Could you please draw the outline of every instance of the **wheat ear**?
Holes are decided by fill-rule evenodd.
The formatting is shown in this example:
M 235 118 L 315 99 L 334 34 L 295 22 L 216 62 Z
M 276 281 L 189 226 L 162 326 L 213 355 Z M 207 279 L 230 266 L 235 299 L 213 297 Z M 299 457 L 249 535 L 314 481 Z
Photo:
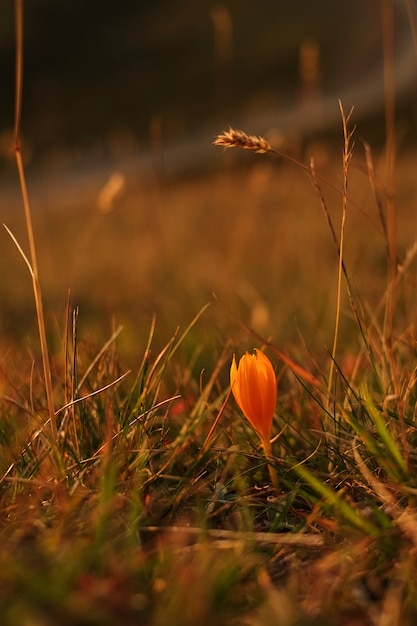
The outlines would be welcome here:
M 265 138 L 258 136 L 246 134 L 244 131 L 239 130 L 235 130 L 229 127 L 229 130 L 219 134 L 213 143 L 218 146 L 221 146 L 225 148 L 230 148 L 234 147 L 252 150 L 254 150 L 258 153 L 265 153 L 272 150 L 270 145 Z

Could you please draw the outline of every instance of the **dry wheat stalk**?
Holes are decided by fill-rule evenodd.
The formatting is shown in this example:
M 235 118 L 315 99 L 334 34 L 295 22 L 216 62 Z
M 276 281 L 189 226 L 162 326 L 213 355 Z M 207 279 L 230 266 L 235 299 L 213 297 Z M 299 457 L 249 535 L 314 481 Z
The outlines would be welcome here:
M 239 130 L 235 130 L 229 127 L 229 130 L 219 134 L 214 142 L 214 145 L 221 146 L 227 148 L 236 147 L 246 149 L 254 150 L 258 153 L 265 153 L 273 149 L 264 137 L 246 134 L 244 131 Z

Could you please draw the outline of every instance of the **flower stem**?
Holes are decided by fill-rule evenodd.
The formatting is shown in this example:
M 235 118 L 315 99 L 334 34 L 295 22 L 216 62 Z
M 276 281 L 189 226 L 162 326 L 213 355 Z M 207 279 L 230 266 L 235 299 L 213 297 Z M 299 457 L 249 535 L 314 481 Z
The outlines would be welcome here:
M 275 489 L 279 490 L 279 483 L 277 474 L 275 469 L 270 462 L 272 458 L 272 450 L 270 440 L 267 438 L 262 438 L 262 444 L 264 451 L 266 457 L 268 461 L 268 468 L 272 484 Z

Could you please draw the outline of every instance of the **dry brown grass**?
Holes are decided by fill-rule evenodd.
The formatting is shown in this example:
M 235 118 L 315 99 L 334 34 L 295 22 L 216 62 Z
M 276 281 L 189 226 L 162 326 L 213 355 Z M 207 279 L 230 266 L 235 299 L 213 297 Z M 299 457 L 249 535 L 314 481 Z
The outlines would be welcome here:
M 49 186 L 50 200 L 45 203 L 35 194 L 35 220 L 46 299 L 50 334 L 61 338 L 68 284 L 73 288 L 73 304 L 81 304 L 78 333 L 78 365 L 80 377 L 92 362 L 104 334 L 101 325 L 126 324 L 117 344 L 98 360 L 82 395 L 118 380 L 121 362 L 137 363 L 144 353 L 151 369 L 160 362 L 162 398 L 181 393 L 181 400 L 170 409 L 155 408 L 155 418 L 141 422 L 142 399 L 131 399 L 132 431 L 117 428 L 129 403 L 116 385 L 79 403 L 68 418 L 75 433 L 81 423 L 89 437 L 77 435 L 74 448 L 81 460 L 81 481 L 71 489 L 51 481 L 46 463 L 32 479 L 18 472 L 19 453 L 32 431 L 23 430 L 2 461 L 10 470 L 5 481 L 7 512 L 15 527 L 4 524 L 3 560 L 6 568 L 15 562 L 16 546 L 21 551 L 10 589 L 40 611 L 62 613 L 63 597 L 73 615 L 71 625 L 98 607 L 116 625 L 122 610 L 152 625 L 174 623 L 189 594 L 190 580 L 204 602 L 192 602 L 182 624 L 239 623 L 240 618 L 261 626 L 277 619 L 283 624 L 350 623 L 357 614 L 364 624 L 372 613 L 381 621 L 391 598 L 399 611 L 403 600 L 394 593 L 417 569 L 414 555 L 399 554 L 409 537 L 402 527 L 390 528 L 390 511 L 377 508 L 385 483 L 381 477 L 366 481 L 368 490 L 363 496 L 365 474 L 352 465 L 351 434 L 342 434 L 337 441 L 322 429 L 321 408 L 278 360 L 279 396 L 275 427 L 285 429 L 273 448 L 283 493 L 266 500 L 265 468 L 229 401 L 221 413 L 232 349 L 252 348 L 254 337 L 236 322 L 240 318 L 286 351 L 320 380 L 326 380 L 333 336 L 339 257 L 306 170 L 281 161 L 233 151 L 231 166 L 209 175 L 157 187 L 141 184 L 125 172 L 126 186 L 105 214 L 99 207 L 102 185 L 95 184 L 71 206 L 58 186 Z M 378 309 L 386 291 L 385 240 L 361 153 L 351 158 L 344 258 L 353 286 L 360 294 L 369 339 L 377 348 L 381 333 Z M 22 424 L 39 404 L 39 372 L 29 372 L 30 359 L 11 342 L 1 357 L 5 410 Z M 343 293 L 337 365 L 356 391 L 368 368 L 348 299 Z M 413 272 L 404 272 L 403 297 L 396 322 L 402 333 L 397 336 L 409 406 L 413 401 L 412 334 L 415 328 Z M 317 168 L 326 209 L 336 225 L 341 220 L 343 165 L 324 144 L 311 149 L 322 156 Z M 414 154 L 400 160 L 398 184 L 401 259 L 414 240 L 412 209 L 415 203 Z M 165 367 L 155 347 L 180 324 L 183 329 L 214 291 L 225 307 L 214 302 Z M 23 274 L 23 285 L 15 284 L 20 264 L 12 245 L 0 262 L 17 269 L 2 286 L 10 294 L 26 291 L 30 302 L 29 279 Z M 61 398 L 68 374 L 64 374 L 62 344 L 52 350 L 55 393 Z M 112 443 L 116 465 L 90 465 L 110 443 L 108 435 L 117 426 Z M 143 351 L 152 312 L 158 316 L 152 351 Z M 308 490 L 302 467 L 315 477 L 320 500 Z M 368 497 L 382 522 L 361 514 Z M 291 528 L 298 545 L 282 545 L 277 539 Z M 369 462 L 366 445 L 379 435 L 375 428 L 357 453 Z M 337 417 L 347 430 L 350 412 L 344 403 Z M 202 445 L 218 414 L 221 418 L 209 446 Z M 39 503 L 27 513 L 26 490 L 37 496 Z M 299 461 L 298 476 L 292 475 L 288 456 L 294 454 Z M 397 514 L 408 512 L 404 491 L 395 483 L 403 500 Z M 39 563 L 28 567 L 34 545 L 40 554 Z M 14 490 L 20 498 L 15 513 L 8 494 Z M 105 600 L 93 596 L 105 584 L 110 586 Z M 373 410 L 382 420 L 382 412 L 368 400 L 362 410 Z M 201 539 L 197 534 L 201 521 L 211 529 Z M 332 508 L 348 518 L 347 532 Z M 76 543 L 84 532 L 92 549 Z M 375 184 L 384 193 L 376 161 Z M 17 372 L 24 384 L 10 385 Z M 325 179 L 341 181 L 339 191 Z M 180 530 L 169 533 L 164 527 L 171 524 Z M 351 420 L 361 419 L 353 405 Z M 243 606 L 236 599 L 253 598 Z M 139 609 L 130 606 L 137 595 Z M 69 468 L 77 475 L 77 462 Z M 330 446 L 322 450 L 319 439 Z M 266 530 L 272 543 L 264 542 Z
M 313 351 L 320 351 L 331 345 L 337 271 L 337 253 L 314 190 L 307 175 L 292 165 L 270 160 L 267 156 L 246 162 L 244 153 L 236 151 L 228 155 L 236 165 L 205 177 L 179 181 L 156 188 L 137 180 L 133 174 L 126 174 L 126 188 L 108 214 L 100 213 L 96 203 L 103 185 L 94 182 L 76 197 L 60 195 L 60 187 L 46 176 L 32 192 L 39 259 L 47 305 L 46 314 L 49 320 L 54 317 L 61 329 L 69 287 L 73 303 L 80 305 L 80 324 L 94 340 L 108 335 L 112 318 L 126 327 L 119 344 L 131 353 L 143 344 L 152 315 L 156 313 L 160 331 L 169 335 L 178 324 L 183 327 L 215 293 L 222 302 L 262 333 L 273 336 L 279 345 L 299 344 L 299 332 Z M 346 225 L 345 260 L 354 288 L 367 295 L 367 307 L 376 307 L 385 290 L 385 243 L 367 174 L 363 171 L 359 146 L 352 160 L 349 187 L 349 213 Z M 33 330 L 33 309 L 27 276 L 12 244 L 6 238 L 0 262 L 3 331 L 20 338 Z M 414 181 L 415 155 L 407 152 L 400 160 L 397 179 L 399 224 L 398 231 L 399 247 L 402 255 L 414 242 L 413 202 L 416 196 Z M 336 182 L 341 174 L 341 164 L 330 151 L 317 165 L 318 173 Z M 6 205 L 2 218 L 19 237 L 24 237 L 19 220 L 19 200 Z M 323 191 L 330 214 L 335 224 L 339 223 L 340 195 L 324 184 Z M 341 350 L 351 341 L 353 328 L 347 303 L 342 302 Z M 217 306 L 207 313 L 211 328 L 227 325 L 227 315 L 215 313 Z M 312 146 L 310 153 L 325 155 L 325 146 Z M 376 176 L 380 166 L 375 154 Z

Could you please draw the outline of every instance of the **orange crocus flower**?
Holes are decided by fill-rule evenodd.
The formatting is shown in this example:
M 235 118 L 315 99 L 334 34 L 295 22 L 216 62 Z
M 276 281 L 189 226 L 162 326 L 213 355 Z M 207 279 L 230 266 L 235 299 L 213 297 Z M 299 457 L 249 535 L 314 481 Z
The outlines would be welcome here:
M 273 418 L 275 411 L 277 399 L 277 379 L 271 362 L 263 353 L 255 349 L 253 354 L 245 353 L 240 360 L 238 367 L 234 356 L 231 366 L 230 375 L 231 391 L 240 409 L 259 435 L 266 456 L 271 458 L 272 454 L 270 441 L 271 437 Z M 268 467 L 273 485 L 278 489 L 278 480 L 274 467 L 268 463 Z
M 234 356 L 230 372 L 231 389 L 237 403 L 241 410 L 263 441 L 271 439 L 272 423 L 277 401 L 277 382 L 275 373 L 271 362 L 262 352 L 255 350 L 253 356 L 247 352 L 241 358 L 238 367 Z

